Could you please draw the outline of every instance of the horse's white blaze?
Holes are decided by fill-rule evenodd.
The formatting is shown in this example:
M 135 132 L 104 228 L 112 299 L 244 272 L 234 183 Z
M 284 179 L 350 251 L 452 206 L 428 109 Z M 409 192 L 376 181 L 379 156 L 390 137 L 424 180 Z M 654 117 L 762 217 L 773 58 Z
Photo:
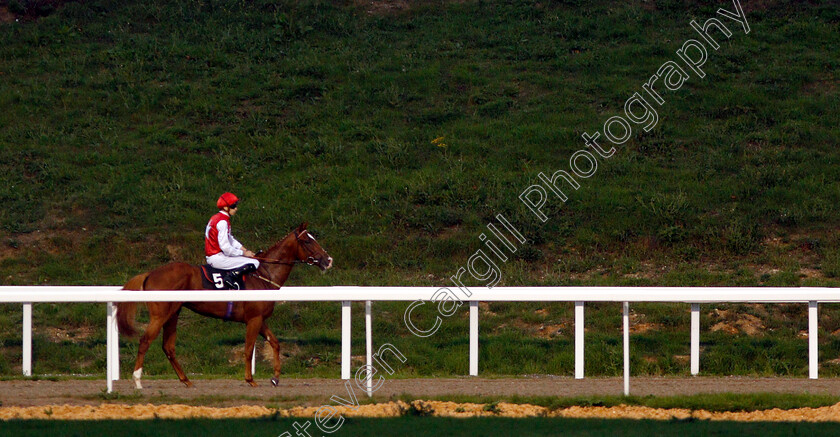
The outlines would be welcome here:
M 137 389 L 142 389 L 141 381 L 142 371 L 142 367 L 133 372 L 133 379 L 135 383 Z
M 311 233 L 307 231 L 307 234 L 309 237 L 310 238 L 314 241 L 317 241 Z

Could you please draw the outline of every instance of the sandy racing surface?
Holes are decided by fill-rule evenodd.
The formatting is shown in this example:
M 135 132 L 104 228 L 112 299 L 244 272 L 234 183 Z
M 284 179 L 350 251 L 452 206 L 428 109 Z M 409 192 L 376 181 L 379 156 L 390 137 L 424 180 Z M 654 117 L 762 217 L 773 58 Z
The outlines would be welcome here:
M 500 403 L 494 405 L 417 400 L 410 403 L 401 401 L 364 405 L 353 409 L 346 407 L 336 407 L 337 413 L 345 417 L 397 417 L 419 411 L 428 416 L 443 417 L 548 417 L 581 418 L 680 420 L 690 419 L 736 421 L 781 421 L 840 422 L 840 404 L 826 407 L 785 410 L 776 409 L 750 412 L 711 412 L 703 410 L 675 409 L 662 409 L 638 406 L 596 407 L 573 407 L 551 410 L 536 405 Z M 88 420 L 122 419 L 241 418 L 255 418 L 276 415 L 283 417 L 313 417 L 319 407 L 269 408 L 262 406 L 212 407 L 180 405 L 143 405 L 104 404 L 97 406 L 69 405 L 56 405 L 33 407 L 0 407 L 0 420 L 23 419 Z
M 37 381 L 21 380 L 0 382 L 0 419 L 28 418 L 77 419 L 135 419 L 200 417 L 213 418 L 246 418 L 276 415 L 280 416 L 311 417 L 321 405 L 336 404 L 328 399 L 333 395 L 349 398 L 342 380 L 334 379 L 285 379 L 276 388 L 261 380 L 261 387 L 253 388 L 238 380 L 194 380 L 195 386 L 187 390 L 176 380 L 167 379 L 155 380 L 144 380 L 143 391 L 134 390 L 132 381 L 115 381 L 115 394 L 105 396 L 103 380 Z M 376 404 L 363 405 L 354 410 L 339 406 L 342 416 L 393 417 L 420 412 L 430 416 L 468 417 L 483 416 L 526 417 L 629 418 L 767 421 L 840 421 L 840 404 L 828 407 L 762 411 L 713 413 L 701 410 L 675 409 L 658 409 L 636 406 L 600 407 L 574 407 L 552 410 L 533 405 L 500 403 L 492 405 L 419 400 L 437 396 L 466 395 L 494 397 L 507 396 L 559 396 L 620 395 L 623 389 L 622 378 L 588 378 L 581 381 L 566 377 L 537 377 L 509 379 L 462 378 L 387 380 L 375 394 Z M 840 395 L 840 379 L 748 378 L 735 377 L 657 378 L 631 378 L 631 395 L 686 395 L 702 393 L 749 393 L 762 392 L 827 394 Z M 406 395 L 418 400 L 408 403 L 390 398 Z M 360 400 L 366 397 L 362 391 L 355 390 Z

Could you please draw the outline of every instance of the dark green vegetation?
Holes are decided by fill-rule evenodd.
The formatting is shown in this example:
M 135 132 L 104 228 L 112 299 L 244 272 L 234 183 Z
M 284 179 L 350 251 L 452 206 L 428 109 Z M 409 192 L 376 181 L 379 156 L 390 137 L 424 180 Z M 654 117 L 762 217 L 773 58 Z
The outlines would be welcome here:
M 503 285 L 836 285 L 840 270 L 839 160 L 840 114 L 837 82 L 840 10 L 836 1 L 811 4 L 781 1 L 745 5 L 752 31 L 747 35 L 731 20 L 732 37 L 707 60 L 705 80 L 694 76 L 678 91 L 665 94 L 658 125 L 650 132 L 636 134 L 563 204 L 553 198 L 543 225 L 516 198 L 539 174 L 567 168 L 569 155 L 583 147 L 580 133 L 597 131 L 687 39 L 696 37 L 688 21 L 709 19 L 728 2 L 424 2 L 389 8 L 380 3 L 165 1 L 72 2 L 38 20 L 0 25 L 0 284 L 120 284 L 133 275 L 171 261 L 201 262 L 203 230 L 218 194 L 229 189 L 245 199 L 234 223 L 236 235 L 250 247 L 266 247 L 305 219 L 337 263 L 327 275 L 299 267 L 289 284 L 442 285 L 481 246 L 478 235 L 495 214 L 502 213 L 530 239 L 503 268 Z M 715 374 L 806 374 L 805 306 L 730 305 L 704 308 L 703 371 Z M 492 304 L 482 308 L 482 374 L 572 373 L 571 305 Z M 35 372 L 64 374 L 102 372 L 104 362 L 104 307 L 35 305 Z M 404 304 L 388 303 L 375 305 L 375 342 L 393 341 L 409 358 L 399 375 L 447 375 L 467 373 L 466 314 L 448 319 L 435 337 L 417 340 L 402 327 Z M 338 305 L 294 304 L 280 307 L 270 324 L 289 347 L 285 373 L 291 375 L 337 375 Z M 634 325 L 649 324 L 633 338 L 634 373 L 687 374 L 688 316 L 686 305 L 635 305 Z M 235 350 L 242 345 L 243 328 L 187 315 L 179 330 L 180 356 L 187 372 L 213 375 L 242 373 Z M 619 306 L 588 306 L 587 374 L 616 375 L 620 369 Z M 0 375 L 17 375 L 20 361 L 20 307 L 0 309 Z M 822 375 L 840 373 L 831 361 L 840 355 L 838 308 L 821 306 Z M 157 345 L 148 358 L 147 374 L 172 374 Z M 123 369 L 129 366 L 136 342 L 124 338 Z M 753 335 L 728 334 L 745 331 L 744 323 L 759 327 Z
M 437 436 L 442 435 L 465 436 L 544 436 L 548 435 L 567 436 L 639 436 L 662 435 L 699 436 L 716 435 L 751 435 L 774 436 L 803 435 L 834 435 L 840 431 L 840 425 L 832 423 L 749 423 L 698 421 L 604 420 L 562 419 L 507 419 L 495 418 L 461 419 L 404 417 L 395 419 L 347 419 L 340 429 L 340 435 L 367 436 L 395 435 L 416 436 Z M 264 419 L 260 420 L 164 420 L 142 421 L 12 421 L 3 423 L 0 433 L 18 436 L 38 436 L 49 435 L 58 437 L 82 435 L 161 436 L 190 434 L 223 436 L 240 435 L 246 432 L 248 436 L 276 436 L 286 431 L 294 433 L 293 419 Z

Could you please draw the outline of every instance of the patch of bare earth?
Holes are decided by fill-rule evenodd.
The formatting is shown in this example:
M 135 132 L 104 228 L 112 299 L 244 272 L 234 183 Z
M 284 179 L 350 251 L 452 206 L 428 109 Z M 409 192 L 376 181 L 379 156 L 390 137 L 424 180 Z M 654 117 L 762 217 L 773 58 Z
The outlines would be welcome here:
M 9 1 L 0 0 L 0 23 L 8 23 L 18 21 L 33 21 L 52 14 L 66 3 L 74 2 L 78 0 L 34 0 L 20 1 L 17 5 L 26 5 L 20 13 L 9 11 Z
M 563 331 L 567 328 L 567 324 L 543 324 L 538 327 L 535 333 L 538 337 L 545 338 L 552 338 L 559 335 L 562 335 Z
M 648 261 L 642 261 L 639 265 L 635 272 L 624 274 L 623 277 L 625 278 L 638 279 L 655 279 L 659 277 L 663 272 L 663 268 L 659 267 L 652 262 Z
M 479 308 L 482 314 L 483 315 L 492 317 L 497 315 L 497 313 L 493 312 L 490 308 L 490 304 L 487 302 L 479 302 Z
M 357 406 L 353 409 L 343 406 L 334 406 L 337 413 L 345 417 L 370 417 L 375 418 L 398 417 L 413 413 L 433 417 L 469 418 L 474 417 L 508 417 L 512 418 L 547 417 L 617 419 L 631 419 L 678 420 L 695 419 L 721 421 L 773 421 L 840 422 L 840 404 L 816 408 L 802 408 L 787 410 L 775 409 L 746 412 L 711 412 L 704 410 L 651 408 L 642 406 L 588 407 L 576 406 L 553 410 L 541 406 L 500 402 L 492 404 L 460 403 L 445 401 L 414 400 L 409 403 L 402 401 Z M 323 407 L 317 406 L 274 409 L 261 406 L 214 407 L 179 405 L 150 405 L 101 404 L 97 406 L 53 405 L 33 407 L 10 407 L 0 408 L 0 420 L 31 419 L 80 420 L 139 419 L 232 418 L 257 418 L 270 416 L 311 418 Z
M 362 8 L 366 11 L 365 12 L 371 15 L 391 15 L 403 12 L 410 9 L 409 2 L 405 0 L 354 0 L 354 6 Z
M 815 81 L 805 85 L 803 88 L 803 92 L 808 95 L 817 95 L 830 94 L 835 92 L 838 84 L 838 79 L 829 74 L 823 76 Z
M 634 334 L 638 334 L 645 333 L 651 331 L 656 331 L 662 328 L 660 324 L 648 322 L 646 320 L 646 315 L 642 313 L 638 313 L 632 310 L 629 316 L 630 322 L 630 333 Z
M 0 261 L 9 258 L 27 257 L 32 255 L 32 252 L 46 252 L 52 255 L 56 255 L 67 252 L 72 247 L 77 247 L 83 240 L 85 231 L 79 232 L 72 232 L 65 230 L 53 230 L 43 231 L 37 230 L 32 232 L 26 233 L 13 234 L 6 238 L 0 241 Z M 12 275 L 7 275 L 4 279 L 10 282 L 16 278 Z
M 10 23 L 15 22 L 16 18 L 9 10 L 7 6 L 3 5 L 1 6 L 0 7 L 0 23 Z
M 44 219 L 39 222 L 37 228 L 31 232 L 10 234 L 0 242 L 0 260 L 24 255 L 26 251 L 44 251 L 53 255 L 64 253 L 70 248 L 79 246 L 86 237 L 88 230 L 84 228 L 69 230 L 65 225 L 68 217 L 83 218 L 87 212 L 77 209 L 47 215 Z
M 46 336 L 53 342 L 59 343 L 67 341 L 74 343 L 83 342 L 92 336 L 95 332 L 95 328 L 91 326 L 84 326 L 76 328 L 66 328 L 46 327 Z
M 550 339 L 561 335 L 569 329 L 570 323 L 566 322 L 552 323 L 550 320 L 546 323 L 532 323 L 526 322 L 520 319 L 516 319 L 509 322 L 499 324 L 494 328 L 494 332 L 498 332 L 503 329 L 512 327 L 520 331 L 539 338 Z
M 263 106 L 256 104 L 253 100 L 249 99 L 245 99 L 240 102 L 240 104 L 235 111 L 237 115 L 240 119 L 248 118 L 250 116 L 255 114 L 259 114 L 263 112 Z
M 723 331 L 730 334 L 734 334 L 743 333 L 750 336 L 754 336 L 761 335 L 765 329 L 765 327 L 759 318 L 750 314 L 728 310 L 715 309 L 708 314 L 712 319 L 714 324 L 710 327 L 711 331 Z
M 703 262 L 693 265 L 711 273 L 731 275 L 744 268 L 750 271 L 758 281 L 763 282 L 769 277 L 781 272 L 793 261 L 799 265 L 797 274 L 804 279 L 825 279 L 825 275 L 820 269 L 823 258 L 817 249 L 820 241 L 829 241 L 834 238 L 832 234 L 810 229 L 807 233 L 788 233 L 775 229 L 769 229 L 769 235 L 763 239 L 762 245 L 773 258 L 784 259 L 786 264 L 780 266 L 780 262 L 760 263 L 749 262 L 745 259 L 732 259 L 729 265 L 712 262 Z M 647 259 L 639 261 L 639 265 L 630 272 L 622 274 L 622 278 L 635 279 L 658 280 L 673 269 L 659 261 Z M 632 243 L 637 251 L 655 253 L 661 250 L 654 237 L 640 237 Z M 584 280 L 590 279 L 598 272 L 593 269 L 587 272 L 569 274 L 569 279 Z M 818 81 L 820 86 L 832 90 L 838 81 L 831 76 Z M 758 143 L 751 143 L 747 146 L 758 149 L 762 146 Z M 577 254 L 576 250 L 570 249 L 571 253 Z

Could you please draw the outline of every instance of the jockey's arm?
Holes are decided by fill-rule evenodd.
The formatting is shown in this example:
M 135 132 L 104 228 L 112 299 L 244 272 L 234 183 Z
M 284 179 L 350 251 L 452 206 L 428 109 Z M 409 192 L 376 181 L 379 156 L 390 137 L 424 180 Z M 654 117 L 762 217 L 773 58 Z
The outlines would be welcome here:
M 230 239 L 232 242 L 233 247 L 234 247 L 242 251 L 244 256 L 249 257 L 253 257 L 255 256 L 254 252 L 253 252 L 246 248 L 237 240 L 231 235 L 230 234 Z
M 230 236 L 229 228 L 225 221 L 220 221 L 217 225 L 219 247 L 226 256 L 240 256 L 244 255 L 241 244 Z

